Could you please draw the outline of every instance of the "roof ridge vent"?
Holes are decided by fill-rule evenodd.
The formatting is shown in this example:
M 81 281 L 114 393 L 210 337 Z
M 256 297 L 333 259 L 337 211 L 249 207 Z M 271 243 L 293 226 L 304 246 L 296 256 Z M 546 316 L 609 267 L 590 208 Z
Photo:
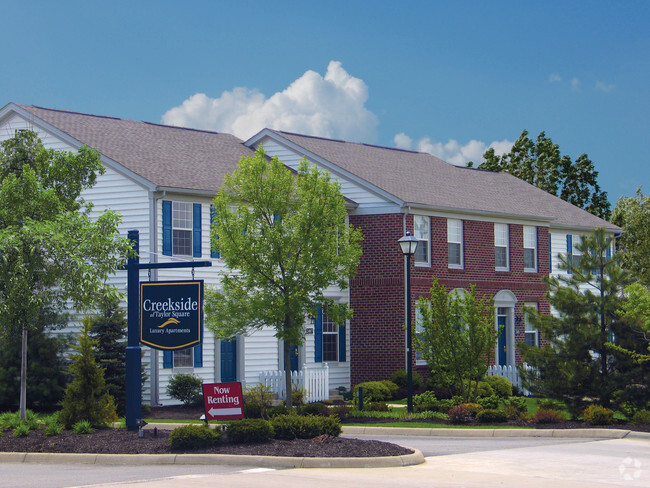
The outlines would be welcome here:
M 71 114 L 100 118 L 116 120 L 123 120 L 118 117 L 99 115 L 80 112 L 57 109 L 33 105 L 33 107 L 41 110 L 45 110 L 55 112 Z

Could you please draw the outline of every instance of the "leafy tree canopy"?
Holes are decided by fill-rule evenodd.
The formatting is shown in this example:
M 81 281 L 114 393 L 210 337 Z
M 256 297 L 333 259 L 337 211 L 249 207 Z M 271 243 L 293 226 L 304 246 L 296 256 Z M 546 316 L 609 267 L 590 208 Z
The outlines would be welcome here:
M 634 197 L 622 197 L 617 203 L 612 216 L 612 222 L 624 229 L 624 233 L 617 239 L 617 253 L 622 260 L 624 267 L 634 274 L 645 287 L 650 287 L 650 196 L 644 196 L 639 186 Z
M 341 322 L 351 313 L 346 307 L 335 304 L 322 293 L 331 285 L 345 289 L 356 271 L 361 255 L 361 231 L 346 224 L 347 210 L 339 186 L 330 176 L 305 160 L 300 162 L 297 172 L 293 172 L 275 157 L 269 159 L 260 148 L 253 157 L 242 157 L 237 169 L 226 177 L 223 187 L 214 200 L 212 243 L 231 272 L 223 276 L 221 290 L 206 290 L 205 307 L 207 325 L 222 339 L 266 326 L 275 328 L 277 337 L 285 342 L 285 364 L 289 364 L 289 345 L 302 344 L 305 318 L 316 314 L 317 306 L 326 306 L 329 316 Z M 290 386 L 290 372 L 287 366 L 287 380 Z
M 598 174 L 591 160 L 583 153 L 574 162 L 569 155 L 562 156 L 558 145 L 554 143 L 544 132 L 540 133 L 535 141 L 529 138 L 527 130 L 523 130 L 521 134 L 514 144 L 510 152 L 497 156 L 493 148 L 488 149 L 484 154 L 484 162 L 477 167 L 488 170 L 507 172 L 543 190 L 604 219 L 608 219 L 610 212 L 610 205 L 608 201 L 606 192 L 600 190 L 597 180 Z
M 448 293 L 443 285 L 434 277 L 429 297 L 419 297 L 416 309 L 421 318 L 421 331 L 414 335 L 414 348 L 422 353 L 422 359 L 426 360 L 434 377 L 445 386 L 454 385 L 466 401 L 475 400 L 479 381 L 484 377 L 493 356 L 499 331 L 495 328 L 493 303 L 487 297 L 477 298 L 475 286 L 471 286 L 469 291 L 462 294 L 455 292 Z

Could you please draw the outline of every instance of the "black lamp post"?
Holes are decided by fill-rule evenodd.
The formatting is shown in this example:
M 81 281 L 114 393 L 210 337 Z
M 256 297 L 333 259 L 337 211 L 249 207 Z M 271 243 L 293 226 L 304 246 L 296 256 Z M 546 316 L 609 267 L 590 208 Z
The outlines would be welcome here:
M 413 397 L 412 374 L 412 362 L 413 358 L 412 343 L 411 320 L 411 298 L 410 275 L 410 257 L 415 254 L 419 240 L 406 231 L 406 235 L 398 240 L 403 254 L 406 261 L 406 277 L 405 281 L 406 295 L 406 311 L 407 357 L 407 390 L 408 394 L 407 403 L 407 409 L 408 413 L 413 413 Z

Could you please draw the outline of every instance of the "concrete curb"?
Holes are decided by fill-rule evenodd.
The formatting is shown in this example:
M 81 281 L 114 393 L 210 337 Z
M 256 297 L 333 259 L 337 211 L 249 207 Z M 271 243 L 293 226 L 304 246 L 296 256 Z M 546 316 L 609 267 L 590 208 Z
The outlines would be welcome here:
M 346 458 L 326 458 L 263 456 L 216 454 L 166 454 L 156 455 L 134 454 L 72 454 L 50 453 L 22 453 L 6 452 L 0 453 L 0 463 L 24 463 L 69 464 L 117 465 L 226 465 L 235 466 L 250 466 L 272 468 L 370 468 L 410 466 L 424 463 L 425 459 L 421 451 L 414 449 L 414 453 L 401 456 Z
M 237 455 L 221 454 L 165 454 L 157 455 L 135 454 L 76 454 L 40 453 L 0 452 L 0 463 L 94 464 L 99 465 L 220 465 L 249 466 L 273 468 L 370 468 L 410 466 L 424 463 L 425 459 L 421 451 L 414 449 L 414 453 L 409 455 L 365 458 L 323 458 Z M 629 439 L 650 440 L 650 433 L 613 429 L 496 429 L 400 428 L 353 426 L 343 426 L 343 434 L 351 435 L 406 436 L 439 437 L 487 437 L 504 438 L 527 437 L 594 439 Z M 160 423 L 147 425 L 145 429 L 159 429 L 170 430 L 187 424 Z
M 592 439 L 590 438 L 609 439 L 634 438 L 646 439 L 650 437 L 650 433 L 637 432 L 623 429 L 497 429 L 461 429 L 439 428 L 399 428 L 381 427 L 343 426 L 343 433 L 347 435 L 354 435 L 409 436 L 454 437 L 491 437 L 502 438 L 531 437 Z

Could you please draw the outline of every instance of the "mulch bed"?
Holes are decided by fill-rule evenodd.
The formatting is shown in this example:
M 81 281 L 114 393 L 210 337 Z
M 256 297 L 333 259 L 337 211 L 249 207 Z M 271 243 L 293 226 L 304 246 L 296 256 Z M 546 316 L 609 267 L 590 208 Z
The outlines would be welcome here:
M 169 431 L 158 429 L 155 437 L 153 430 L 145 430 L 143 439 L 138 437 L 138 433 L 121 429 L 97 429 L 93 434 L 78 434 L 67 430 L 56 436 L 46 436 L 42 430 L 32 431 L 26 436 L 16 437 L 8 430 L 0 435 L 0 452 L 79 453 L 124 454 L 238 454 L 267 456 L 314 457 L 364 457 L 395 456 L 413 453 L 413 451 L 390 443 L 323 436 L 312 439 L 297 439 L 292 441 L 274 440 L 265 443 L 232 445 L 224 444 L 206 449 L 187 451 L 172 451 L 168 443 Z

